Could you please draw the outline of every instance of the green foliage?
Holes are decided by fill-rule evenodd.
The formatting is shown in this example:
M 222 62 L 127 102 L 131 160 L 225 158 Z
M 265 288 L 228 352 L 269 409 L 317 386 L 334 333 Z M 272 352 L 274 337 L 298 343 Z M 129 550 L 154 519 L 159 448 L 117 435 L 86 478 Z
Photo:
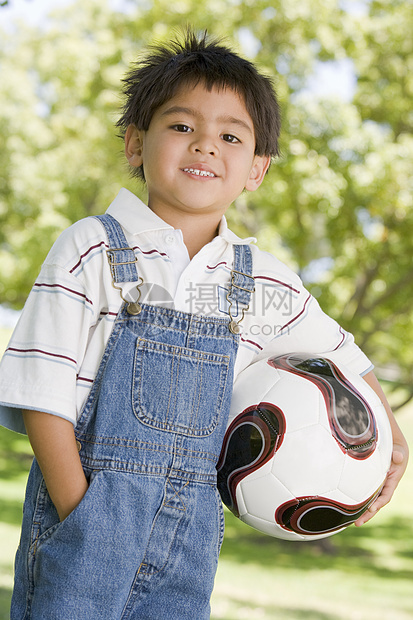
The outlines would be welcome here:
M 20 308 L 52 242 L 62 229 L 82 217 L 105 210 L 121 184 L 141 194 L 145 191 L 130 180 L 114 126 L 120 109 L 119 80 L 140 50 L 154 39 L 168 38 L 187 24 L 225 38 L 239 52 L 254 59 L 263 71 L 274 78 L 283 113 L 282 158 L 274 164 L 260 192 L 241 196 L 229 217 L 236 232 L 258 235 L 260 244 L 296 269 L 327 312 L 355 334 L 357 341 L 379 367 L 378 373 L 395 381 L 394 386 L 411 383 L 413 324 L 411 302 L 413 287 L 412 249 L 413 223 L 412 138 L 413 45 L 412 41 L 413 15 L 409 2 L 373 0 L 364 4 L 331 0 L 277 0 L 270 4 L 261 0 L 181 0 L 123 1 L 123 12 L 100 0 L 79 1 L 56 10 L 41 28 L 19 24 L 14 33 L 1 33 L 0 60 L 0 141 L 0 302 Z M 357 82 L 352 102 L 336 96 L 322 98 L 305 88 L 318 63 L 345 60 L 353 63 Z

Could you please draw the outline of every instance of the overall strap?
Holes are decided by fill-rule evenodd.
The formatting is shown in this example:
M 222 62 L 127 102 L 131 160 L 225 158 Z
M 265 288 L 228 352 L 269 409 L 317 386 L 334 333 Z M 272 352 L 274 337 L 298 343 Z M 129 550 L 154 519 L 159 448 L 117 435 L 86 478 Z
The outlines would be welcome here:
M 241 330 L 240 324 L 244 317 L 245 313 L 248 309 L 251 301 L 251 296 L 255 289 L 255 283 L 253 275 L 253 265 L 251 249 L 249 245 L 240 245 L 234 244 L 234 264 L 231 273 L 231 279 L 230 288 L 226 297 L 229 303 L 229 309 L 230 323 L 229 328 L 232 333 L 239 334 Z M 235 308 L 241 307 L 241 316 L 238 321 L 235 320 L 231 310 L 235 302 Z M 237 318 L 239 314 L 237 310 L 236 314 Z
M 137 260 L 133 249 L 129 247 L 122 228 L 118 221 L 109 214 L 94 216 L 100 220 L 106 231 L 109 244 L 109 248 L 107 254 L 113 280 L 114 283 L 127 282 L 134 282 L 139 280 L 136 264 Z
M 139 302 L 141 295 L 140 287 L 143 283 L 143 279 L 138 274 L 136 265 L 137 259 L 133 249 L 129 247 L 121 226 L 117 220 L 108 214 L 94 216 L 100 220 L 106 231 L 110 248 L 106 251 L 111 272 L 112 278 L 112 284 L 114 288 L 120 291 L 121 298 L 126 304 L 126 309 L 129 314 L 133 316 L 140 314 L 141 310 L 141 306 Z M 138 295 L 136 301 L 129 301 L 123 297 L 122 288 L 116 284 L 126 282 L 138 282 L 136 287 Z

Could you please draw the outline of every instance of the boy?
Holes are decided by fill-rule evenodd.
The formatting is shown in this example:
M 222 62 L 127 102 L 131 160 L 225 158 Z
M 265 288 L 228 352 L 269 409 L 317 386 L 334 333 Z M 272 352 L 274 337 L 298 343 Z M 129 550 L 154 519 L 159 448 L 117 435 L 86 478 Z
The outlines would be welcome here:
M 357 370 L 385 399 L 371 371 L 371 365 L 350 336 L 322 312 L 294 274 L 273 257 L 251 246 L 252 239 L 241 240 L 228 230 L 223 214 L 244 189 L 252 192 L 259 187 L 278 148 L 279 120 L 278 105 L 270 83 L 249 63 L 218 44 L 189 34 L 184 42 L 154 49 L 125 79 L 126 104 L 119 124 L 124 135 L 126 157 L 137 176 L 145 179 L 148 190 L 148 207 L 123 189 L 102 218 L 87 218 L 68 229 L 54 245 L 32 290 L 1 366 L 2 420 L 6 426 L 28 433 L 36 457 L 28 481 L 21 540 L 16 559 L 16 575 L 11 618 L 58 619 L 208 619 L 209 603 L 223 532 L 223 513 L 217 490 L 215 469 L 226 424 L 234 375 L 261 357 L 295 351 L 323 352 Z M 392 467 L 382 494 L 359 525 L 389 500 L 407 463 L 407 445 L 389 409 L 396 447 Z M 278 301 L 268 311 L 267 291 Z M 165 300 L 155 299 L 155 291 L 165 291 Z

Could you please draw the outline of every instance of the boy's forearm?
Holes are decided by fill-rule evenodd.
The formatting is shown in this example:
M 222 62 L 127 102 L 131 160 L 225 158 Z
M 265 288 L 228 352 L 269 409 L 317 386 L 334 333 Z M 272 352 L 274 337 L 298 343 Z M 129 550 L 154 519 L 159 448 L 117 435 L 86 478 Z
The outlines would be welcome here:
M 396 420 L 389 404 L 381 386 L 373 371 L 371 371 L 363 377 L 365 381 L 369 384 L 379 397 L 382 403 L 386 410 L 392 430 L 394 443 L 402 446 L 407 448 L 407 443 L 403 434 Z
M 64 519 L 80 502 L 86 492 L 88 485 L 79 457 L 73 426 L 71 422 L 51 414 L 37 411 L 24 411 L 23 416 L 28 436 L 46 484 L 50 496 L 57 510 L 60 520 Z
M 393 437 L 393 449 L 392 460 L 387 477 L 380 495 L 369 508 L 355 523 L 356 527 L 362 525 L 371 519 L 375 513 L 388 503 L 391 499 L 397 486 L 405 471 L 407 466 L 409 451 L 407 442 L 397 422 L 381 387 L 373 372 L 369 372 L 363 377 L 370 386 L 377 394 L 381 400 L 386 410 L 389 420 Z

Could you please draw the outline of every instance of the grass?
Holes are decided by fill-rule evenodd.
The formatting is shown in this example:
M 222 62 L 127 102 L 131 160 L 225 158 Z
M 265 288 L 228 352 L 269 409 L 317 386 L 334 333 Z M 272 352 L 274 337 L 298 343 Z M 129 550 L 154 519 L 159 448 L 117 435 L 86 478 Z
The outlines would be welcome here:
M 283 541 L 264 536 L 240 522 L 230 513 L 226 511 L 226 532 L 213 595 L 211 620 L 404 620 L 413 619 L 413 503 L 411 499 L 413 472 L 411 467 L 403 479 L 391 504 L 384 509 L 368 524 L 361 528 L 351 527 L 336 536 L 320 541 L 297 543 Z M 31 458 L 31 449 L 25 437 L 0 428 L 0 620 L 7 620 L 11 593 L 13 557 L 18 544 L 24 489 Z M 411 446 L 413 442 L 413 407 L 409 407 L 397 415 Z M 6 344 L 7 336 L 0 332 L 0 348 Z

